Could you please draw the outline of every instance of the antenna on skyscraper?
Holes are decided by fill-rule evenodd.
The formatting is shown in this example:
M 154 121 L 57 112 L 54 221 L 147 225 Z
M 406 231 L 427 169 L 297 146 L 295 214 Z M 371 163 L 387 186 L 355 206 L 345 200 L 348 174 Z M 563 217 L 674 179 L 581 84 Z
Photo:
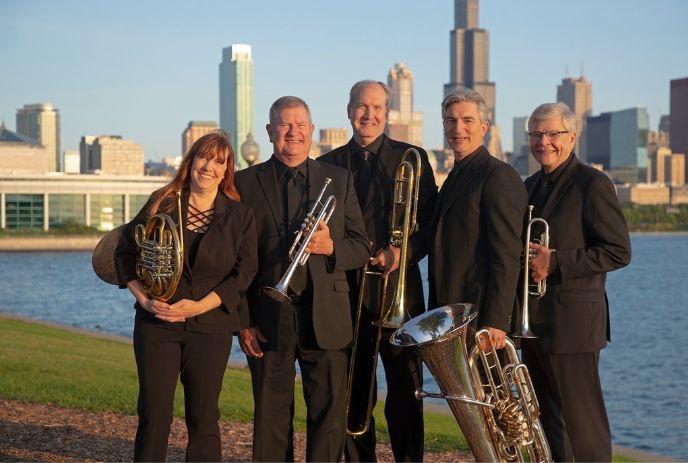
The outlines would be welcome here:
M 569 75 L 568 68 L 568 64 L 565 64 L 565 66 L 564 77 L 568 77 Z
M 580 76 L 583 77 L 584 75 L 584 67 L 583 62 L 581 59 L 580 66 Z

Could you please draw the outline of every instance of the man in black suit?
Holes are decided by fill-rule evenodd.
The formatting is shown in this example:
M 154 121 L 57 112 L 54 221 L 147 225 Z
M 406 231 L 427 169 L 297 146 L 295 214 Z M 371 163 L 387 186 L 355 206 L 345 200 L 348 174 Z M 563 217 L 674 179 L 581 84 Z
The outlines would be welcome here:
M 362 266 L 371 254 L 350 174 L 344 169 L 307 158 L 313 130 L 309 108 L 303 100 L 295 97 L 281 97 L 270 108 L 270 122 L 266 127 L 274 149 L 273 155 L 268 161 L 236 173 L 236 184 L 244 202 L 254 210 L 257 225 L 259 270 L 247 294 L 251 328 L 241 330 L 241 344 L 248 357 L 255 401 L 253 459 L 257 461 L 293 461 L 293 432 L 295 361 L 299 363 L 307 409 L 307 441 L 306 460 L 311 461 L 336 461 L 343 447 L 347 364 L 346 348 L 352 340 L 353 331 L 349 311 L 348 285 L 344 271 Z M 288 289 L 291 302 L 278 302 L 269 298 L 262 288 L 276 285 L 288 267 L 288 251 L 305 216 L 312 206 L 328 177 L 332 179 L 324 198 L 334 194 L 336 206 L 328 224 L 321 223 L 306 250 L 312 254 L 306 264 L 295 272 Z
M 610 331 L 608 305 L 605 289 L 606 273 L 625 266 L 630 262 L 631 249 L 627 226 L 612 182 L 601 172 L 580 162 L 573 151 L 576 140 L 576 117 L 564 103 L 542 104 L 533 113 L 528 122 L 531 152 L 542 169 L 525 181 L 529 196 L 529 203 L 534 205 L 534 217 L 541 217 L 549 223 L 550 250 L 534 243 L 529 246 L 538 254 L 531 260 L 533 281 L 547 280 L 547 289 L 543 299 L 530 301 L 530 324 L 538 338 L 522 340 L 523 358 L 530 371 L 541 408 L 541 420 L 555 461 L 611 461 L 611 437 L 598 371 L 599 353 L 609 339 Z
M 320 157 L 319 160 L 347 168 L 352 174 L 367 233 L 372 243 L 373 257 L 370 264 L 389 277 L 388 288 L 393 289 L 397 285 L 400 249 L 390 245 L 390 231 L 395 172 L 406 149 L 413 148 L 419 150 L 422 168 L 418 207 L 418 230 L 411 236 L 409 250 L 409 264 L 406 281 L 406 298 L 411 318 L 425 309 L 421 276 L 417 262 L 427 254 L 427 227 L 437 190 L 426 152 L 421 148 L 391 139 L 383 134 L 389 110 L 390 89 L 384 83 L 370 80 L 356 82 L 350 92 L 347 113 L 353 129 L 353 137 L 347 144 Z M 422 371 L 420 359 L 415 353 L 393 347 L 388 341 L 392 329 L 384 329 L 380 341 L 380 355 L 384 366 L 388 393 L 386 398 L 385 411 L 392 449 L 396 461 L 422 461 L 424 440 L 423 429 L 422 402 L 415 399 L 413 391 L 422 386 Z M 368 402 L 374 347 L 377 329 L 371 322 L 379 318 L 379 278 L 368 278 L 359 328 L 355 364 L 354 381 L 349 406 L 353 424 L 363 423 Z M 367 432 L 356 436 L 348 435 L 344 455 L 348 461 L 375 461 L 375 423 L 373 417 Z M 353 311 L 357 308 L 359 297 L 358 287 L 361 270 L 346 272 L 351 290 L 350 296 Z M 372 402 L 374 407 L 377 397 L 375 384 Z
M 443 185 L 435 208 L 430 234 L 429 257 L 430 308 L 461 302 L 476 303 L 479 313 L 470 328 L 487 328 L 497 349 L 504 346 L 506 334 L 510 327 L 520 269 L 521 237 L 526 206 L 526 191 L 520 178 L 512 167 L 491 156 L 483 145 L 483 140 L 488 128 L 488 110 L 482 97 L 471 89 L 461 89 L 445 98 L 442 104 L 443 123 L 445 136 L 455 155 L 455 164 Z M 468 342 L 473 343 L 471 335 Z

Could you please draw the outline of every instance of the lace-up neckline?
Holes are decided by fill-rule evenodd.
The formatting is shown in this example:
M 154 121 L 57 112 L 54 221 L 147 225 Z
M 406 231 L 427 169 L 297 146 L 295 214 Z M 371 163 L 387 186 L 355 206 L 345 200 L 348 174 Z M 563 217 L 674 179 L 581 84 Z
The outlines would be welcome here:
M 187 219 L 188 223 L 186 228 L 191 231 L 197 233 L 205 233 L 212 222 L 214 217 L 214 206 L 205 211 L 200 211 L 190 203 L 189 204 Z

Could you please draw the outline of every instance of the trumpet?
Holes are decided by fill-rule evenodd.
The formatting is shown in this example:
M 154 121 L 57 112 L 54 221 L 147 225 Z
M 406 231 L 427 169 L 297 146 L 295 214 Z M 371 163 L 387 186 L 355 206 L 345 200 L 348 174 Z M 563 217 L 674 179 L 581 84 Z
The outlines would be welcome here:
M 361 273 L 354 337 L 348 376 L 346 414 L 347 418 L 346 431 L 348 435 L 358 436 L 368 432 L 373 405 L 373 397 L 376 385 L 375 379 L 378 353 L 383 328 L 400 328 L 406 320 L 408 313 L 406 301 L 406 275 L 408 263 L 408 249 L 410 235 L 417 230 L 417 212 L 421 171 L 421 160 L 419 151 L 411 147 L 404 152 L 395 172 L 395 180 L 389 245 L 400 248 L 400 258 L 398 278 L 391 303 L 388 302 L 388 277 L 382 277 L 382 272 L 370 270 L 366 264 Z M 366 282 L 371 275 L 382 279 L 382 290 L 380 300 L 380 318 L 372 323 L 377 327 L 376 335 L 371 359 L 366 359 L 371 371 L 365 371 L 362 378 L 354 378 L 356 358 Z M 366 411 L 364 415 L 357 416 L 353 413 L 352 398 L 353 385 L 359 381 L 367 381 Z
M 530 327 L 529 320 L 529 297 L 541 298 L 546 292 L 546 278 L 536 283 L 530 283 L 530 259 L 535 256 L 533 252 L 529 247 L 531 240 L 531 231 L 534 224 L 539 223 L 543 224 L 544 230 L 539 239 L 533 239 L 534 243 L 539 244 L 547 248 L 549 247 L 549 227 L 547 222 L 541 218 L 532 218 L 533 205 L 528 205 L 528 218 L 523 256 L 522 311 L 521 324 L 517 331 L 511 334 L 512 337 L 529 338 L 535 338 L 537 337 Z
M 282 302 L 286 301 L 291 302 L 291 298 L 287 294 L 290 281 L 298 267 L 305 265 L 311 254 L 306 249 L 319 225 L 322 220 L 326 225 L 333 214 L 336 204 L 336 199 L 334 195 L 330 195 L 323 204 L 322 201 L 324 194 L 332 179 L 327 177 L 323 186 L 313 206 L 305 218 L 289 250 L 288 256 L 291 263 L 283 277 L 274 287 L 268 286 L 264 287 L 264 292 L 273 299 Z

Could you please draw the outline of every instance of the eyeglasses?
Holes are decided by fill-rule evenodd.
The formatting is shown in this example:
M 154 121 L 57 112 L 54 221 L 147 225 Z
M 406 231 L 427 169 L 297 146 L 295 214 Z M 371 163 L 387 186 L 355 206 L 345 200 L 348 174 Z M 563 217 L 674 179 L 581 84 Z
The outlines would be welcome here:
M 561 130 L 563 131 L 558 131 L 536 132 L 529 132 L 528 135 L 531 139 L 536 140 L 540 140 L 545 138 L 543 137 L 546 137 L 551 140 L 552 140 L 561 134 L 570 133 L 566 130 Z

